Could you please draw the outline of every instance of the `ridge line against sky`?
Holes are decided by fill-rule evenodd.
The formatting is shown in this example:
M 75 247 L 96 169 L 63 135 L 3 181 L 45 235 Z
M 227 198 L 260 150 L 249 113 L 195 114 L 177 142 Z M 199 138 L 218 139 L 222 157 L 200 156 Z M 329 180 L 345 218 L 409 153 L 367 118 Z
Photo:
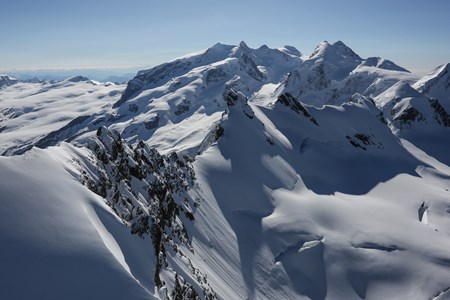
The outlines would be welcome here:
M 16 0 L 3 3 L 0 12 L 0 25 L 3 30 L 0 51 L 0 71 L 19 69 L 49 69 L 122 68 L 126 66 L 150 67 L 199 50 L 207 48 L 218 42 L 226 44 L 238 44 L 242 39 L 253 49 L 265 44 L 272 48 L 292 45 L 308 56 L 317 44 L 324 40 L 331 42 L 341 40 L 362 57 L 377 56 L 389 59 L 413 72 L 425 74 L 439 65 L 450 62 L 450 40 L 448 36 L 450 25 L 450 1 L 444 0 L 425 1 L 407 0 L 390 1 L 382 0 L 374 2 L 357 0 L 327 1 L 280 0 L 276 2 L 264 0 L 256 1 L 238 1 L 214 2 L 202 0 L 182 1 L 120 0 L 74 1 L 43 0 L 39 1 Z

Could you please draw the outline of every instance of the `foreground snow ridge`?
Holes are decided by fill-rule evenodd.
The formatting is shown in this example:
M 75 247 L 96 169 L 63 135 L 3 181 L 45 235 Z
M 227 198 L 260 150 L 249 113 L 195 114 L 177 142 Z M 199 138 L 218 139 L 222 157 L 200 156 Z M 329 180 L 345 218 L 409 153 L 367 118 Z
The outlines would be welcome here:
M 449 65 L 440 66 L 422 78 L 388 60 L 377 57 L 362 58 L 342 42 L 330 43 L 324 41 L 308 57 L 290 45 L 275 50 L 264 45 L 254 50 L 242 42 L 237 45 L 217 44 L 207 49 L 140 72 L 125 85 L 97 82 L 80 75 L 61 81 L 41 81 L 23 82 L 6 75 L 0 76 L 0 213 L 1 299 L 101 299 L 450 299 L 450 80 Z

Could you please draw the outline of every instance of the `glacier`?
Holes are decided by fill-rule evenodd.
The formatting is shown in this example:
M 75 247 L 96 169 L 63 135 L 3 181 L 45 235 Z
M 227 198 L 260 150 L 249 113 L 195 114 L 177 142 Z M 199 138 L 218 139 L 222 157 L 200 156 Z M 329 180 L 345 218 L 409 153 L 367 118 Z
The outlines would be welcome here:
M 0 294 L 1 299 L 58 298 L 73 299 L 448 299 L 450 295 L 450 154 L 450 114 L 449 65 L 440 66 L 425 76 L 414 74 L 391 61 L 377 57 L 362 58 L 340 40 L 332 44 L 324 41 L 308 56 L 291 46 L 275 49 L 263 46 L 253 50 L 243 42 L 237 45 L 214 44 L 211 48 L 139 72 L 125 84 L 105 83 L 78 76 L 59 81 L 23 82 L 6 75 L 0 77 L 0 186 L 1 202 L 0 251 L 2 288 Z

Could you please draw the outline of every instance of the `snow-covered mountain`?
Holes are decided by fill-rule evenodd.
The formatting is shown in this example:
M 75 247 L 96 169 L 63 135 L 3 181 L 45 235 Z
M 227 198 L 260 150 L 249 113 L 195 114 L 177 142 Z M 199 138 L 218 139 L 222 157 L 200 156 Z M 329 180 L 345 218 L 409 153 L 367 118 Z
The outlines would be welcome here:
M 242 42 L 238 45 L 216 44 L 210 48 L 140 72 L 126 85 L 104 84 L 79 76 L 56 82 L 15 82 L 0 89 L 0 191 L 2 198 L 0 225 L 1 299 L 27 299 L 33 297 L 75 299 L 443 299 L 450 297 L 450 228 L 450 125 L 448 64 L 422 78 L 387 60 L 375 57 L 363 59 L 342 42 L 320 44 L 308 58 L 291 46 L 273 50 L 264 45 L 254 50 Z
M 403 82 L 399 82 L 375 98 L 388 119 L 392 121 L 395 127 L 401 129 L 409 128 L 413 126 L 417 127 L 422 121 L 424 130 L 432 131 L 436 129 L 436 127 L 450 127 L 450 117 L 439 100 L 431 98 L 424 94 L 413 88 L 407 83 Z
M 397 82 L 402 81 L 412 83 L 420 78 L 410 73 L 405 69 L 398 66 L 391 61 L 375 57 L 363 59 L 341 41 L 331 44 L 325 41 L 318 45 L 310 57 L 305 60 L 299 67 L 291 72 L 287 80 L 282 88 L 284 92 L 288 92 L 292 94 L 303 102 L 320 107 L 325 104 L 341 104 L 347 101 L 355 92 L 366 96 L 373 97 L 378 95 Z
M 450 64 L 446 64 L 439 67 L 434 70 L 429 74 L 425 76 L 414 84 L 414 88 L 426 95 L 430 97 L 435 98 L 440 100 L 442 105 L 449 111 L 450 109 Z
M 0 75 L 0 89 L 6 87 L 13 85 L 19 82 L 18 80 L 10 76 L 6 75 Z
M 445 67 L 441 67 L 419 80 L 412 86 L 404 82 L 399 82 L 375 98 L 375 101 L 383 112 L 385 117 L 389 120 L 391 129 L 398 136 L 408 140 L 442 162 L 450 165 L 450 158 L 448 151 L 450 144 L 448 138 L 450 124 L 449 93 L 445 93 L 449 80 L 445 78 Z

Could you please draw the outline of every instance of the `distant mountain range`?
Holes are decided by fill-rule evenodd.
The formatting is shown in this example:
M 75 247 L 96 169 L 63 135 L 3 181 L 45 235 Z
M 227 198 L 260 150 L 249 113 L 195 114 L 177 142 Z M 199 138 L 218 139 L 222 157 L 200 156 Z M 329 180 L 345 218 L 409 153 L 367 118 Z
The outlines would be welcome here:
M 425 76 L 416 75 L 388 60 L 377 57 L 362 58 L 341 41 L 331 44 L 324 41 L 308 57 L 290 45 L 276 50 L 264 45 L 254 50 L 242 42 L 238 45 L 217 44 L 205 50 L 139 72 L 126 83 L 118 78 L 102 81 L 82 76 L 70 76 L 57 80 L 19 80 L 6 75 L 0 77 L 0 193 L 2 198 L 0 225 L 1 299 L 57 298 L 71 299 L 446 299 L 450 297 L 450 102 L 450 64 L 440 66 Z
M 124 83 L 133 78 L 138 70 L 138 68 L 134 68 L 102 69 L 98 68 L 96 69 L 46 69 L 24 70 L 17 70 L 8 72 L 9 75 L 25 82 L 30 81 L 40 81 L 63 80 L 72 77 L 82 75 L 88 77 L 93 80 L 103 82 Z

